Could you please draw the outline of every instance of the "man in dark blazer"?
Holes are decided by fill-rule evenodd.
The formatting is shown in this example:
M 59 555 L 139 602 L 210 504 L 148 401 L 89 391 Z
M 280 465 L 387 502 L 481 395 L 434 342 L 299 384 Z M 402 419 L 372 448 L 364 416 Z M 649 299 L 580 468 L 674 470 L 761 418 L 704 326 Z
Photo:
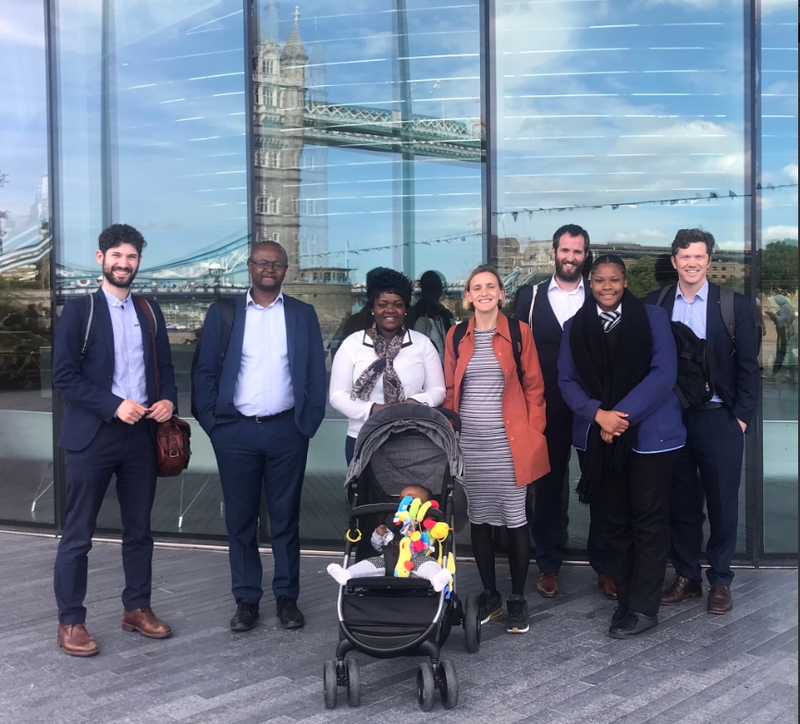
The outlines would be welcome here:
M 326 399 L 325 353 L 317 316 L 312 306 L 283 294 L 281 288 L 289 263 L 285 249 L 273 241 L 254 245 L 248 263 L 253 287 L 235 300 L 234 322 L 227 351 L 222 348 L 221 312 L 218 303 L 208 309 L 194 380 L 195 400 L 200 424 L 210 436 L 217 459 L 225 503 L 233 594 L 238 608 L 231 622 L 232 631 L 248 631 L 255 626 L 262 594 L 262 567 L 258 549 L 257 528 L 262 488 L 265 492 L 274 561 L 273 591 L 278 615 L 283 628 L 300 628 L 305 620 L 298 607 L 300 550 L 299 541 L 300 500 L 309 443 L 324 418 Z
M 738 522 L 738 493 L 740 484 L 745 434 L 755 411 L 759 388 L 758 339 L 755 321 L 749 301 L 741 293 L 733 296 L 734 339 L 729 333 L 723 320 L 720 288 L 706 279 L 715 244 L 713 235 L 699 229 L 681 229 L 672 244 L 672 262 L 678 274 L 679 283 L 668 290 L 661 303 L 673 322 L 680 322 L 691 328 L 699 338 L 707 340 L 715 365 L 714 397 L 700 409 L 687 409 L 684 416 L 688 442 L 679 453 L 674 468 L 670 504 L 672 559 L 676 574 L 670 586 L 662 595 L 661 605 L 676 605 L 689 598 L 702 597 L 701 559 L 703 506 L 697 475 L 699 470 L 711 528 L 706 550 L 709 567 L 707 576 L 710 587 L 708 598 L 708 613 L 724 614 L 732 610 L 731 583 L 733 579 L 731 564 L 735 552 Z M 653 292 L 644 300 L 649 304 L 656 304 L 661 293 Z
M 69 655 L 90 656 L 100 651 L 85 627 L 88 556 L 98 514 L 112 475 L 116 475 L 117 493 L 123 526 L 122 555 L 126 585 L 122 594 L 124 630 L 162 639 L 172 634 L 168 625 L 156 617 L 150 607 L 153 541 L 150 530 L 150 519 L 157 481 L 155 437 L 157 424 L 170 418 L 177 404 L 177 390 L 164 318 L 157 303 L 130 296 L 130 288 L 138 270 L 145 241 L 136 228 L 116 223 L 100 234 L 97 258 L 103 269 L 103 286 L 90 298 L 68 300 L 56 326 L 53 359 L 53 384 L 67 402 L 58 443 L 66 451 L 67 493 L 65 525 L 56 558 L 54 584 L 59 616 L 58 642 Z M 155 341 L 161 390 L 158 396 L 151 329 L 142 304 L 150 304 L 156 324 Z
M 580 309 L 590 291 L 584 280 L 583 272 L 590 254 L 590 239 L 587 231 L 578 225 L 570 224 L 558 228 L 553 237 L 554 275 L 536 286 L 525 287 L 520 292 L 514 317 L 531 325 L 544 379 L 547 423 L 545 431 L 550 462 L 550 472 L 531 486 L 534 498 L 534 507 L 532 531 L 536 547 L 536 559 L 541 575 L 536 590 L 544 597 L 553 597 L 559 594 L 558 574 L 563 560 L 561 546 L 565 480 L 571 452 L 573 414 L 565 402 L 559 388 L 557 366 L 564 324 Z M 592 510 L 587 544 L 590 562 L 597 573 L 599 584 L 605 595 L 613 599 L 616 595 L 613 580 L 608 573 L 602 535 L 602 515 L 596 510 Z

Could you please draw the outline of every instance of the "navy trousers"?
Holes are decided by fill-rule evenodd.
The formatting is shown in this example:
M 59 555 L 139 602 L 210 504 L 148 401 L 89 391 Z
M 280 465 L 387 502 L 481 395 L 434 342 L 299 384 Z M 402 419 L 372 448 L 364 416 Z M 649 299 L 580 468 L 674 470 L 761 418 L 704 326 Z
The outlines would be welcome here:
M 726 406 L 712 410 L 690 410 L 683 416 L 687 432 L 687 444 L 678 452 L 674 467 L 670 501 L 670 520 L 673 565 L 678 573 L 696 582 L 702 582 L 700 558 L 703 536 L 703 491 L 710 524 L 710 536 L 705 550 L 710 568 L 707 572 L 708 583 L 730 586 L 734 576 L 731 565 L 735 552 L 738 524 L 739 494 L 744 447 L 744 435 L 737 420 Z
M 560 572 L 563 556 L 561 544 L 563 531 L 562 521 L 564 513 L 564 479 L 568 469 L 572 440 L 572 415 L 563 415 L 556 419 L 548 418 L 545 432 L 551 471 L 533 484 L 533 513 L 532 532 L 536 548 L 536 562 L 542 574 Z M 590 564 L 599 575 L 608 573 L 603 536 L 603 520 L 602 501 L 590 505 L 590 525 L 588 533 L 587 546 Z
M 108 424 L 103 424 L 90 444 L 80 452 L 66 451 L 67 480 L 66 519 L 55 562 L 54 585 L 60 624 L 71 625 L 85 623 L 86 609 L 83 604 L 87 590 L 88 556 L 96 526 L 96 520 L 112 476 L 116 475 L 116 488 L 123 528 L 122 545 L 122 559 L 126 585 L 122 594 L 124 609 L 131 610 L 150 606 L 153 541 L 150 528 L 150 519 L 156 487 L 155 423 L 144 419 L 131 426 L 116 419 Z
M 241 417 L 236 421 L 216 426 L 211 433 L 211 440 L 216 454 L 224 498 L 233 594 L 235 600 L 258 604 L 262 596 L 262 566 L 258 548 L 258 523 L 262 489 L 265 493 L 274 561 L 273 592 L 275 597 L 286 596 L 297 599 L 299 592 L 300 547 L 299 530 L 301 493 L 307 458 L 309 439 L 299 432 L 293 418 L 293 410 L 261 424 L 250 418 Z

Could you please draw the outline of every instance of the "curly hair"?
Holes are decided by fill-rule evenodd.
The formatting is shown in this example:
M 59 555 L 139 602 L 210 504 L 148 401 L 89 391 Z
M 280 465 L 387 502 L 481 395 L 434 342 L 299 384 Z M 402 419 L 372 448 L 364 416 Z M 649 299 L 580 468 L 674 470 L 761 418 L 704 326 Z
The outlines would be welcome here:
M 396 294 L 402 298 L 407 309 L 410 308 L 413 291 L 413 285 L 410 279 L 400 272 L 389 268 L 377 268 L 370 271 L 367 276 L 367 294 L 369 307 L 373 307 L 378 297 L 384 293 Z
M 671 246 L 671 250 L 672 256 L 676 256 L 679 249 L 686 249 L 693 243 L 701 242 L 705 244 L 708 255 L 712 257 L 715 245 L 715 237 L 710 233 L 698 228 L 691 229 L 679 229 Z
M 99 249 L 104 255 L 111 248 L 117 247 L 126 243 L 133 245 L 141 256 L 146 241 L 138 230 L 131 226 L 126 224 L 113 224 L 100 233 L 99 238 Z

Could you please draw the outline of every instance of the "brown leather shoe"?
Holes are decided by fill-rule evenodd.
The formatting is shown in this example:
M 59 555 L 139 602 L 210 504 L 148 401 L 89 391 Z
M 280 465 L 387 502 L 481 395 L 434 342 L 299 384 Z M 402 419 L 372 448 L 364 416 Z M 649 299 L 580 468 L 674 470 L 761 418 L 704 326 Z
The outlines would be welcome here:
M 731 591 L 730 587 L 719 584 L 715 584 L 710 587 L 708 598 L 708 613 L 716 615 L 723 615 L 732 611 L 733 607 Z
M 555 598 L 559 593 L 559 586 L 557 574 L 553 573 L 546 573 L 541 575 L 536 587 L 537 592 L 542 596 L 546 598 Z
M 598 584 L 604 596 L 612 600 L 617 600 L 616 584 L 612 576 L 605 574 L 598 575 Z
M 702 597 L 702 585 L 685 577 L 678 573 L 676 573 L 668 589 L 662 592 L 660 603 L 664 606 L 673 606 L 681 604 L 684 600 Z
M 88 632 L 84 624 L 78 624 L 74 625 L 58 625 L 58 645 L 68 655 L 80 657 L 86 657 L 95 655 L 99 653 L 99 648 Z
M 146 637 L 159 639 L 168 637 L 173 633 L 168 624 L 158 618 L 154 613 L 150 607 L 129 611 L 125 611 L 123 615 L 122 628 L 128 632 L 137 631 Z

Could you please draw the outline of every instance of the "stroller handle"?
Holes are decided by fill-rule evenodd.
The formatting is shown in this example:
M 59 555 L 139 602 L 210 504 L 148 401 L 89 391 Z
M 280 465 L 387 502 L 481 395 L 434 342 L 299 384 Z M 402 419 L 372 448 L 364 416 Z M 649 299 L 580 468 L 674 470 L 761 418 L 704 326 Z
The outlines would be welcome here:
M 453 411 L 449 409 L 442 407 L 434 408 L 443 415 L 452 423 L 454 430 L 456 434 L 461 434 L 461 420 L 459 415 Z

